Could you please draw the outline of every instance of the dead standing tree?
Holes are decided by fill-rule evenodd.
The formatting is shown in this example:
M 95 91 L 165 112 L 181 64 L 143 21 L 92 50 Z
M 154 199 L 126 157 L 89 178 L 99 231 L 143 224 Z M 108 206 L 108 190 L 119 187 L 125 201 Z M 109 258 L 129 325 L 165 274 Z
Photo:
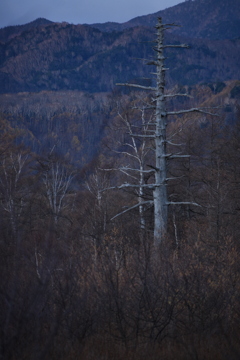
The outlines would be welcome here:
M 155 60 L 147 62 L 148 65 L 154 65 L 156 68 L 156 85 L 155 87 L 126 83 L 116 85 L 127 86 L 137 88 L 144 90 L 148 90 L 153 92 L 153 97 L 152 104 L 148 106 L 156 111 L 152 125 L 152 130 L 147 134 L 131 134 L 132 137 L 135 137 L 154 140 L 155 146 L 154 151 L 155 161 L 155 165 L 150 167 L 154 170 L 154 183 L 141 185 L 141 184 L 136 185 L 125 183 L 114 188 L 123 189 L 133 187 L 139 187 L 151 189 L 153 192 L 153 200 L 146 201 L 154 205 L 154 242 L 157 247 L 160 244 L 166 234 L 168 217 L 168 206 L 171 204 L 189 204 L 199 206 L 196 203 L 188 202 L 175 203 L 168 200 L 167 189 L 167 185 L 170 178 L 167 177 L 167 163 L 170 159 L 188 157 L 190 155 L 174 154 L 167 154 L 167 144 L 175 145 L 168 140 L 166 135 L 167 123 L 167 117 L 170 115 L 175 115 L 193 112 L 199 112 L 208 113 L 203 109 L 195 108 L 184 110 L 168 112 L 166 108 L 166 98 L 180 96 L 189 96 L 186 94 L 165 94 L 165 73 L 166 69 L 164 63 L 165 59 L 164 54 L 164 48 L 189 48 L 189 46 L 184 44 L 176 45 L 164 45 L 164 31 L 175 24 L 163 24 L 161 18 L 158 18 L 158 22 L 156 26 L 157 32 L 156 46 L 153 48 L 157 55 Z M 119 215 L 144 204 L 140 201 L 139 203 L 117 215 Z M 143 173 L 149 172 L 149 170 L 143 169 Z

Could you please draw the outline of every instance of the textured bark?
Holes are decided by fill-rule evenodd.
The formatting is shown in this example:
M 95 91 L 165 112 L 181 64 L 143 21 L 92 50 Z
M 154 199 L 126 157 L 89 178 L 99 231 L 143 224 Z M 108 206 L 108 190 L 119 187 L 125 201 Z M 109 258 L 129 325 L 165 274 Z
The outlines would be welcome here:
M 156 117 L 155 138 L 155 182 L 156 186 L 153 192 L 154 208 L 154 238 L 155 244 L 159 244 L 166 232 L 167 222 L 167 214 L 168 210 L 167 201 L 166 176 L 166 119 L 167 117 L 165 105 L 164 91 L 165 83 L 165 77 L 163 48 L 164 30 L 161 19 L 159 17 L 157 27 L 157 48 L 155 49 L 157 52 L 157 59 L 156 63 L 157 71 L 157 79 L 156 102 L 156 108 L 155 113 Z

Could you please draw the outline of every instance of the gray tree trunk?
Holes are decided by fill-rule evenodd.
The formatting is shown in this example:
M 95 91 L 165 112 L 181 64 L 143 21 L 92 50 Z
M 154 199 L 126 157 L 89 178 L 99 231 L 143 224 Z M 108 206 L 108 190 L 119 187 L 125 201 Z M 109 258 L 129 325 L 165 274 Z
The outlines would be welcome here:
M 168 214 L 166 179 L 167 175 L 166 164 L 166 123 L 167 115 L 165 105 L 164 89 L 165 87 L 165 75 L 164 64 L 163 45 L 164 31 L 161 18 L 159 17 L 157 27 L 157 49 L 156 47 L 157 55 L 156 65 L 157 69 L 157 81 L 156 98 L 155 121 L 156 121 L 155 128 L 155 186 L 153 193 L 154 209 L 154 238 L 155 244 L 159 244 L 166 232 L 167 224 L 167 212 Z

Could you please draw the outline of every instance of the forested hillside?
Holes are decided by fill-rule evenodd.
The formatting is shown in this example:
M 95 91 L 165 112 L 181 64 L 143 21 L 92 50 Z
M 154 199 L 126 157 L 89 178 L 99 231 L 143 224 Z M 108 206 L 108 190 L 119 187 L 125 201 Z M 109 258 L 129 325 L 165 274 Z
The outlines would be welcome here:
M 29 360 L 144 360 L 148 358 L 152 360 L 238 360 L 240 356 L 240 259 L 240 102 L 239 43 L 235 30 L 238 2 L 196 0 L 185 2 L 162 12 L 164 21 L 182 23 L 184 27 L 165 32 L 165 42 L 155 40 L 155 28 L 142 27 L 142 21 L 148 20 L 150 26 L 153 15 L 135 19 L 117 29 L 115 24 L 103 24 L 101 31 L 93 26 L 52 23 L 44 19 L 19 27 L 0 29 L 1 74 L 0 119 L 0 358 L 8 360 L 24 359 Z M 167 224 L 165 232 L 155 241 L 155 188 L 166 187 Z M 167 163 L 165 182 L 157 183 L 155 174 L 163 172 L 162 163 Z M 158 145 L 164 149 L 159 168 L 155 161 Z M 188 23 L 187 11 L 195 16 L 191 34 Z M 165 127 L 156 133 L 156 119 L 160 116 Z M 225 38 L 223 29 L 233 20 Z M 126 82 L 132 86 L 116 86 L 116 82 Z M 184 48 L 165 48 L 167 43 Z M 188 50 L 182 43 L 191 45 Z M 166 68 L 161 65 L 165 58 Z
M 146 66 L 144 60 L 151 50 L 151 41 L 154 35 L 154 27 L 157 16 L 163 16 L 164 21 L 181 25 L 167 34 L 167 41 L 174 43 L 187 42 L 192 50 L 187 52 L 178 52 L 169 49 L 167 53 L 166 66 L 170 68 L 168 85 L 172 86 L 177 83 L 184 85 L 192 85 L 198 83 L 234 80 L 239 78 L 239 41 L 240 36 L 238 23 L 239 15 L 239 0 L 223 1 L 196 0 L 185 2 L 161 12 L 132 20 L 116 29 L 108 24 L 100 26 L 76 25 L 65 23 L 52 23 L 44 19 L 39 19 L 27 25 L 0 29 L 0 93 L 51 90 L 77 90 L 91 92 L 113 91 L 116 82 L 123 82 L 131 80 L 139 81 L 145 78 L 152 78 L 150 69 Z
M 240 35 L 240 8 L 238 0 L 231 0 L 227 1 L 223 0 L 187 0 L 175 6 L 160 11 L 156 13 L 137 17 L 127 22 L 121 24 L 117 23 L 113 23 L 93 24 L 92 26 L 96 27 L 103 31 L 120 31 L 124 29 L 137 26 L 154 27 L 156 22 L 156 17 L 161 17 L 165 23 L 172 23 L 181 24 L 180 28 L 172 29 L 171 32 L 174 32 L 181 36 L 192 38 L 199 38 L 216 40 L 217 39 L 237 39 Z
M 130 80 L 141 81 L 141 77 L 150 79 L 141 82 L 151 81 L 151 69 L 145 65 L 144 59 L 151 50 L 150 40 L 154 37 L 153 29 L 140 27 L 127 29 L 122 32 L 102 32 L 88 26 L 64 24 L 54 24 L 46 26 L 33 28 L 12 39 L 6 43 L 0 45 L 1 59 L 0 63 L 1 93 L 14 92 L 49 90 L 76 90 L 92 92 L 112 91 L 116 83 Z M 208 41 L 204 40 L 187 40 L 192 51 L 182 52 L 177 52 L 170 49 L 167 53 L 168 58 L 166 64 L 171 70 L 168 83 L 172 85 L 178 83 L 191 85 L 197 83 L 221 81 L 235 79 L 240 76 L 238 63 L 239 55 L 239 40 Z M 182 38 L 170 36 L 171 42 L 176 43 L 182 42 Z

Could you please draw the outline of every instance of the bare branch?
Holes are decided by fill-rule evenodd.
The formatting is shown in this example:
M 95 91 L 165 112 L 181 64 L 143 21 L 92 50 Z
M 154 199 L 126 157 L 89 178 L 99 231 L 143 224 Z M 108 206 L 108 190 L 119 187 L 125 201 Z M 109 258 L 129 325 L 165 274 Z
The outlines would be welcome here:
M 127 209 L 116 215 L 112 218 L 109 220 L 112 220 L 121 215 L 133 209 L 146 204 L 153 204 L 153 201 L 149 200 L 150 201 L 141 202 Z
M 155 27 L 156 29 L 160 29 L 160 31 L 163 30 L 169 29 L 169 27 L 171 28 L 172 26 L 179 27 L 180 27 L 180 25 L 173 23 L 165 24 L 161 24 L 160 26 L 159 22 Z M 158 21 L 159 20 L 162 18 L 158 17 Z
M 146 64 L 148 65 L 152 65 L 159 66 L 159 62 L 157 61 L 152 60 L 154 61 L 150 61 Z M 163 61 L 165 58 L 162 58 Z
M 120 151 L 114 150 L 112 151 L 119 154 L 123 154 L 138 160 L 137 156 L 134 155 L 130 153 L 125 151 Z
M 168 140 L 166 140 L 166 144 L 167 143 L 173 146 L 182 146 L 185 144 L 181 143 L 183 144 L 177 144 L 172 142 Z
M 180 176 L 178 176 L 170 178 L 166 178 L 166 181 L 174 180 L 179 179 L 184 177 L 184 175 Z
M 219 115 L 212 113 L 211 113 L 205 110 L 198 108 L 190 108 L 192 109 L 182 110 L 171 112 L 167 112 L 167 115 L 177 115 L 187 113 L 194 112 L 198 112 L 210 115 L 217 116 Z
M 177 94 L 170 94 L 164 95 L 165 98 L 181 96 L 185 97 L 194 98 L 190 95 L 185 93 L 186 94 L 175 93 Z
M 100 190 L 100 192 L 101 192 L 109 190 L 119 189 L 130 188 L 143 188 L 154 189 L 156 188 L 164 185 L 163 183 L 155 184 L 141 184 L 139 185 L 135 184 L 131 184 L 125 183 L 118 186 L 115 186 L 107 188 Z
M 136 84 L 124 83 L 116 83 L 117 86 L 125 86 L 134 87 L 146 90 L 156 91 L 157 89 L 154 87 L 149 87 L 141 85 Z
M 123 170 L 127 171 L 127 170 L 139 172 L 144 173 L 151 173 L 155 170 L 145 170 L 133 168 L 123 167 L 124 168 L 119 168 L 119 170 Z
M 200 207 L 203 207 L 199 204 L 194 202 L 167 202 L 167 205 L 192 205 Z
M 163 45 L 163 48 L 190 48 L 190 46 L 186 44 L 182 44 L 178 45 Z
M 187 155 L 173 154 L 167 154 L 163 156 L 170 159 L 177 158 L 189 158 L 190 156 L 191 155 Z
M 135 137 L 150 138 L 155 138 L 155 135 L 148 135 L 134 134 L 130 134 L 129 132 L 129 135 L 133 136 L 131 137 Z
M 127 170 L 124 170 L 120 168 L 119 171 L 120 171 L 126 175 L 134 179 L 134 180 L 138 180 L 137 177 L 132 175 L 127 172 Z
M 174 26 L 177 27 L 181 27 L 181 25 L 174 23 L 166 23 L 168 24 L 163 24 L 163 28 L 166 26 L 170 26 L 170 27 Z

